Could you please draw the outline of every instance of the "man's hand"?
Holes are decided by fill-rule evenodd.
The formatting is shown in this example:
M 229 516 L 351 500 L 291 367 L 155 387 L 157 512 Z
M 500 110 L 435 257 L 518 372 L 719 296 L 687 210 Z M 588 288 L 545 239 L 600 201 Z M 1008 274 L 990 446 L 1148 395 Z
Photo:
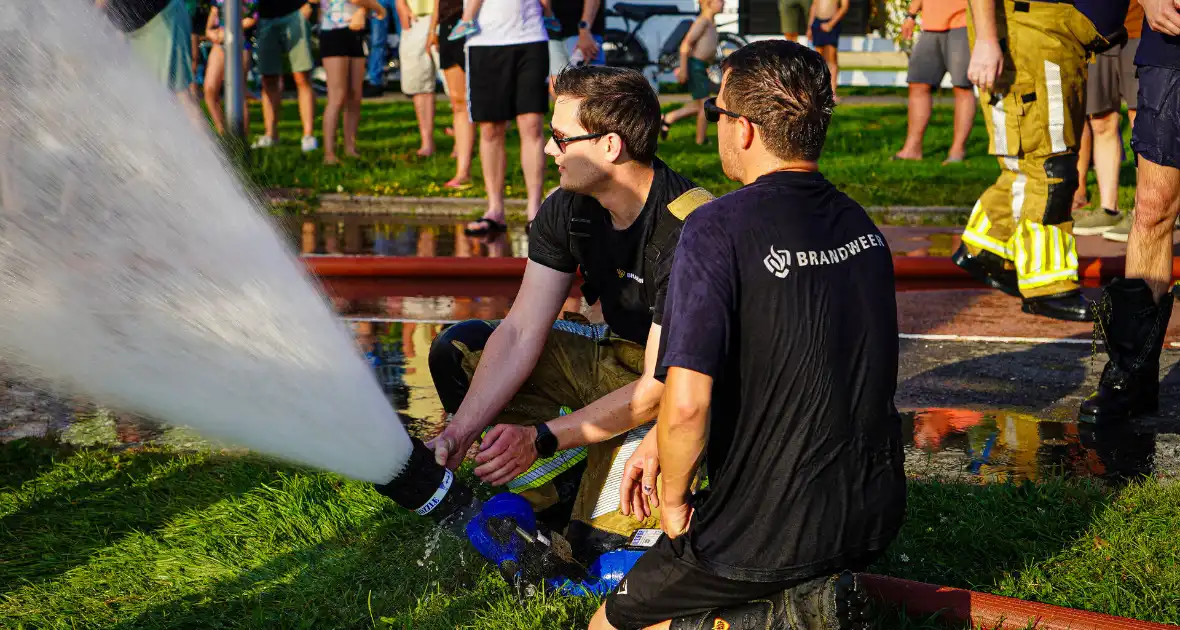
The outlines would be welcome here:
M 475 460 L 477 467 L 474 472 L 483 481 L 491 485 L 504 485 L 527 470 L 538 458 L 535 443 L 537 432 L 536 427 L 505 424 L 501 424 L 493 427 L 487 434 L 481 445 L 480 451 Z
M 398 13 L 401 24 L 403 30 L 407 30 L 411 28 L 415 18 L 408 12 L 404 13 L 400 11 Z
M 312 15 L 312 7 L 310 3 L 304 3 L 302 7 L 299 10 L 302 16 L 306 20 L 310 20 Z
M 1139 0 L 1145 12 L 1149 26 L 1155 31 L 1167 35 L 1180 35 L 1180 14 L 1174 0 Z
M 452 470 L 457 470 L 480 432 L 469 432 L 462 428 L 461 423 L 455 423 L 453 419 L 437 437 L 424 444 L 435 451 L 435 462 Z
M 804 35 L 806 39 L 810 42 L 813 40 L 813 32 L 811 26 L 808 26 L 806 30 Z
M 436 30 L 432 30 L 430 34 L 428 35 L 425 48 L 428 54 L 437 49 L 439 44 L 438 35 Z
M 665 502 L 661 512 L 661 527 L 670 539 L 674 539 L 686 533 L 689 529 L 694 509 L 685 501 L 670 504 L 665 496 Z
M 979 40 L 976 44 L 971 56 L 968 72 L 968 79 L 982 90 L 991 90 L 1003 71 L 1003 54 L 997 41 Z
M 599 50 L 599 46 L 589 31 L 580 31 L 575 48 L 581 51 L 587 64 L 597 57 Z
M 901 27 L 900 36 L 903 41 L 910 41 L 913 37 L 916 25 L 914 18 L 907 17 Z
M 835 24 L 833 20 L 829 20 L 821 23 L 820 28 L 826 32 L 830 32 L 834 28 Z
M 675 73 L 675 77 L 678 83 L 683 84 L 687 84 L 689 77 L 687 66 L 681 65 L 676 68 Z
M 656 480 L 659 474 L 657 433 L 654 429 L 649 431 L 635 451 L 629 458 L 626 463 L 620 488 L 620 510 L 623 515 L 634 515 L 637 521 L 651 517 L 651 508 L 660 506 L 656 488 Z

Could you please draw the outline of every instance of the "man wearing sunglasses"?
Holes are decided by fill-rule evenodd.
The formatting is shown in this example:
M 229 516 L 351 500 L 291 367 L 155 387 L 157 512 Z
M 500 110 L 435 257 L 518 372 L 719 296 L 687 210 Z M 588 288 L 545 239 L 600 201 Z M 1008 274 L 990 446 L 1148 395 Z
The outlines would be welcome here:
M 529 258 L 521 287 L 508 316 L 501 322 L 467 321 L 445 330 L 431 346 L 430 369 L 445 410 L 453 415 L 443 433 L 430 442 L 440 462 L 456 469 L 475 440 L 483 435 L 474 473 L 485 482 L 506 487 L 530 500 L 541 521 L 555 531 L 566 530 L 576 556 L 584 561 L 628 542 L 639 528 L 658 528 L 658 514 L 649 512 L 639 521 L 619 513 L 619 482 L 623 466 L 656 416 L 664 386 L 652 377 L 668 278 L 684 216 L 713 197 L 655 157 L 662 112 L 656 95 L 640 72 L 610 67 L 584 66 L 565 69 L 554 83 L 556 98 L 546 153 L 554 159 L 562 186 L 545 200 L 529 232 Z M 587 303 L 600 304 L 606 327 L 557 318 L 579 272 Z
M 888 245 L 863 208 L 819 174 L 818 163 L 834 105 L 829 69 L 820 54 L 794 42 L 770 40 L 747 45 L 726 59 L 720 96 L 706 101 L 706 115 L 717 122 L 719 152 L 725 174 L 745 186 L 700 207 L 685 221 L 670 282 L 655 376 L 666 383 L 658 421 L 634 457 L 646 457 L 654 444 L 662 479 L 660 502 L 663 537 L 636 562 L 591 621 L 592 630 L 655 628 L 798 628 L 802 630 L 869 629 L 865 595 L 852 572 L 866 569 L 896 537 L 904 516 L 906 495 L 899 415 L 893 403 L 898 367 L 898 335 L 892 259 Z M 690 490 L 702 462 L 707 470 L 708 489 L 694 494 Z M 633 484 L 623 484 L 623 501 L 637 498 Z

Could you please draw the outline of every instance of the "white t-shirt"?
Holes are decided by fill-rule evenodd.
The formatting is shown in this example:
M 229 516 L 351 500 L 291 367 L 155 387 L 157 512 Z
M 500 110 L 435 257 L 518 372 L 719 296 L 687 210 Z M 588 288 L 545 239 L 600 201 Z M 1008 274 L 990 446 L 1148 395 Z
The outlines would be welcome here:
M 480 28 L 480 33 L 466 40 L 467 46 L 499 46 L 530 43 L 549 40 L 544 26 L 542 9 L 538 0 L 484 0 L 478 16 L 476 20 Z

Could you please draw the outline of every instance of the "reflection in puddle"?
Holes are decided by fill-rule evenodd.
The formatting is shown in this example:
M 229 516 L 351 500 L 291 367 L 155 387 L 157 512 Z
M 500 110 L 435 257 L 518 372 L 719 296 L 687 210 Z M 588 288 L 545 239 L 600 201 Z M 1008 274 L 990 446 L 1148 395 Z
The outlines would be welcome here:
M 908 474 L 935 477 L 974 478 L 982 482 L 1035 479 L 1058 476 L 1083 476 L 1118 481 L 1145 475 L 1172 477 L 1180 476 L 1180 435 L 1149 432 L 1131 425 L 1097 426 L 1043 419 L 1026 413 L 1002 410 L 985 412 L 953 409 L 927 409 L 904 413 L 902 434 L 910 436 L 906 449 L 906 466 Z
M 1041 418 L 1017 411 L 998 410 L 924 409 L 904 412 L 903 419 L 907 473 L 913 476 L 948 478 L 982 483 L 1039 479 L 1052 476 L 1093 477 L 1115 482 L 1143 475 L 1180 477 L 1180 435 L 1123 428 L 1105 428 Z M 388 312 L 419 315 L 415 321 L 352 320 L 359 350 L 373 366 L 376 379 L 411 431 L 422 436 L 432 436 L 441 429 L 444 413 L 430 378 L 428 358 L 431 341 L 446 327 L 445 323 L 425 321 L 439 303 L 405 298 Z M 102 412 L 73 412 L 64 422 L 42 412 L 50 403 L 34 403 L 35 414 L 20 409 L 33 394 L 9 388 L 0 403 L 11 407 L 0 418 L 0 442 L 54 433 L 64 442 L 81 445 L 128 445 L 162 443 L 181 448 L 212 447 L 187 429 L 159 425 Z M 494 316 L 489 303 L 471 300 L 471 316 Z

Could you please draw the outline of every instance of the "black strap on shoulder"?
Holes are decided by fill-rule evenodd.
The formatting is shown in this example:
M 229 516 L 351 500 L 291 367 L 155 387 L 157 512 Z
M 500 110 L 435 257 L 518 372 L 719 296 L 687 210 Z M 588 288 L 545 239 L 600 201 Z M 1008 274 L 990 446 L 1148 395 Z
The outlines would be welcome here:
M 589 242 L 594 236 L 596 222 L 592 212 L 592 204 L 586 202 L 586 198 L 580 195 L 576 195 L 567 230 L 570 250 L 579 265 L 583 265 Z

